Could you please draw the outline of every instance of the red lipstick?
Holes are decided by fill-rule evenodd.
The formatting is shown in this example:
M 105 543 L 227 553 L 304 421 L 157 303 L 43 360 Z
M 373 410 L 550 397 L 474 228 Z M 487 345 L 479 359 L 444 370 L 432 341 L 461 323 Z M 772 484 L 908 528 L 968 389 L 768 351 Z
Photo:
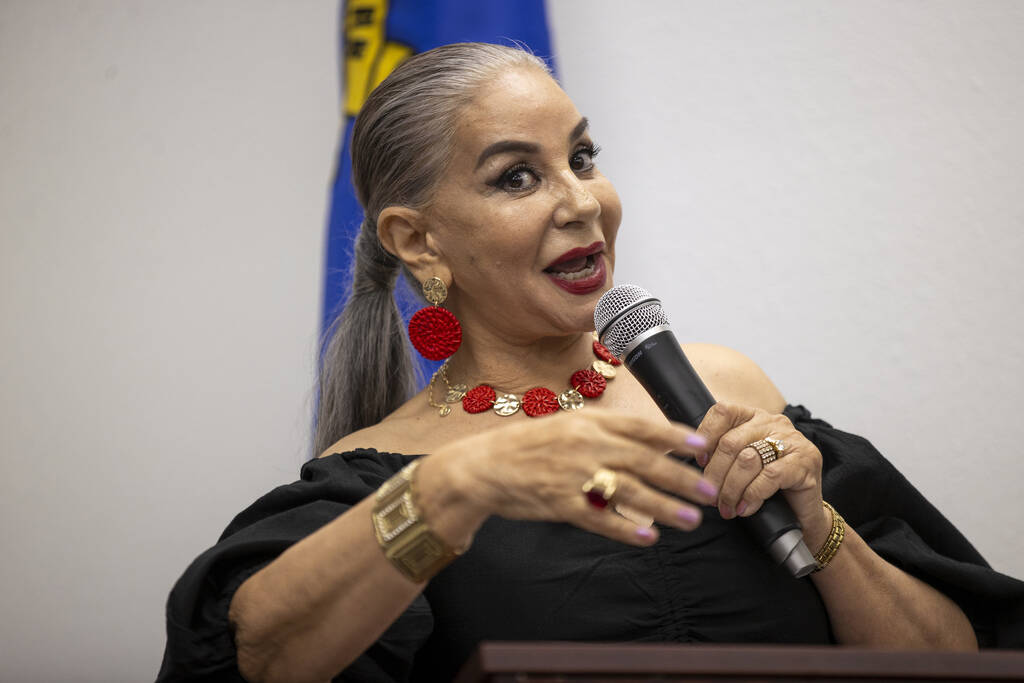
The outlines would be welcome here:
M 585 247 L 579 247 L 566 252 L 560 256 L 554 261 L 548 265 L 546 269 L 549 269 L 562 263 L 576 259 L 589 256 L 603 251 L 605 244 L 602 240 Z
M 577 248 L 564 253 L 545 269 L 545 273 L 554 284 L 573 294 L 589 294 L 602 288 L 605 284 L 607 277 L 607 269 L 603 251 L 605 244 L 600 241 L 586 247 Z

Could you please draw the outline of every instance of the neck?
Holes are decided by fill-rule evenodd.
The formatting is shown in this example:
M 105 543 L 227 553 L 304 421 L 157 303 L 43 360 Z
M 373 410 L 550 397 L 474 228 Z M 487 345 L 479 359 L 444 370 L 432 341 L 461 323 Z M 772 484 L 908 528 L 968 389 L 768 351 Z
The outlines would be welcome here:
M 488 384 L 500 392 L 519 394 L 538 386 L 548 387 L 557 393 L 567 386 L 571 374 L 577 370 L 589 367 L 594 360 L 591 332 L 584 332 L 558 337 L 543 338 L 530 341 L 510 341 L 483 330 L 473 330 L 464 334 L 464 341 L 458 352 L 449 359 L 448 377 L 452 382 L 463 383 L 471 388 L 480 384 Z

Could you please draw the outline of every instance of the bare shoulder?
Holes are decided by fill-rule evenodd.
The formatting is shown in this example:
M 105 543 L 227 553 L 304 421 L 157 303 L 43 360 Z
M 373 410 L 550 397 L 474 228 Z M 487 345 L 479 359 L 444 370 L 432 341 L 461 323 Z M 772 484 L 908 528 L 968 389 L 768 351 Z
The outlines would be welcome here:
M 362 448 L 372 448 L 384 452 L 402 452 L 384 445 L 389 441 L 386 434 L 381 428 L 383 422 L 349 434 L 339 440 L 325 450 L 319 457 L 323 457 L 338 453 L 343 453 Z
M 347 435 L 330 446 L 319 457 L 349 451 L 360 448 L 373 448 L 382 452 L 400 453 L 409 455 L 429 453 L 435 448 L 433 423 L 422 410 L 417 410 L 411 400 L 378 423 Z
M 684 352 L 717 400 L 758 407 L 770 412 L 777 413 L 782 411 L 786 404 L 785 398 L 764 371 L 752 360 L 741 352 L 721 345 L 698 343 L 683 345 Z

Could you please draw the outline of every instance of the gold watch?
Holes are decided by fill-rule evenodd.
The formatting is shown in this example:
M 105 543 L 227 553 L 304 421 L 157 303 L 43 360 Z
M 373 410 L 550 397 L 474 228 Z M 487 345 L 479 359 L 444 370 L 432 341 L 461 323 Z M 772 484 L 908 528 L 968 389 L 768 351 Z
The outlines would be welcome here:
M 378 489 L 372 515 L 375 535 L 387 559 L 408 578 L 415 583 L 422 583 L 436 574 L 460 554 L 462 550 L 454 550 L 435 534 L 421 517 L 415 503 L 415 492 L 413 479 L 420 462 L 416 459 L 388 480 Z

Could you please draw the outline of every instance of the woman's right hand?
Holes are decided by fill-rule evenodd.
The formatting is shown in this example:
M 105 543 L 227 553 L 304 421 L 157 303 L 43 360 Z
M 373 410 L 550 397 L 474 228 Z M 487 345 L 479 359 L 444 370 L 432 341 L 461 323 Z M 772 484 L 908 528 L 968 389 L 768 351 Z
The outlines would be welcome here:
M 695 469 L 667 453 L 702 454 L 707 442 L 684 426 L 592 408 L 581 413 L 562 413 L 537 420 L 522 421 L 452 442 L 425 459 L 417 476 L 420 502 L 426 520 L 445 512 L 430 510 L 431 491 L 439 486 L 454 487 L 466 507 L 479 521 L 473 528 L 492 514 L 511 519 L 562 521 L 628 544 L 644 546 L 657 542 L 657 528 L 641 525 L 613 512 L 613 505 L 601 510 L 589 503 L 581 488 L 599 469 L 607 468 L 617 473 L 617 487 L 611 501 L 667 525 L 690 531 L 700 525 L 701 510 L 690 502 L 713 505 L 718 491 Z

